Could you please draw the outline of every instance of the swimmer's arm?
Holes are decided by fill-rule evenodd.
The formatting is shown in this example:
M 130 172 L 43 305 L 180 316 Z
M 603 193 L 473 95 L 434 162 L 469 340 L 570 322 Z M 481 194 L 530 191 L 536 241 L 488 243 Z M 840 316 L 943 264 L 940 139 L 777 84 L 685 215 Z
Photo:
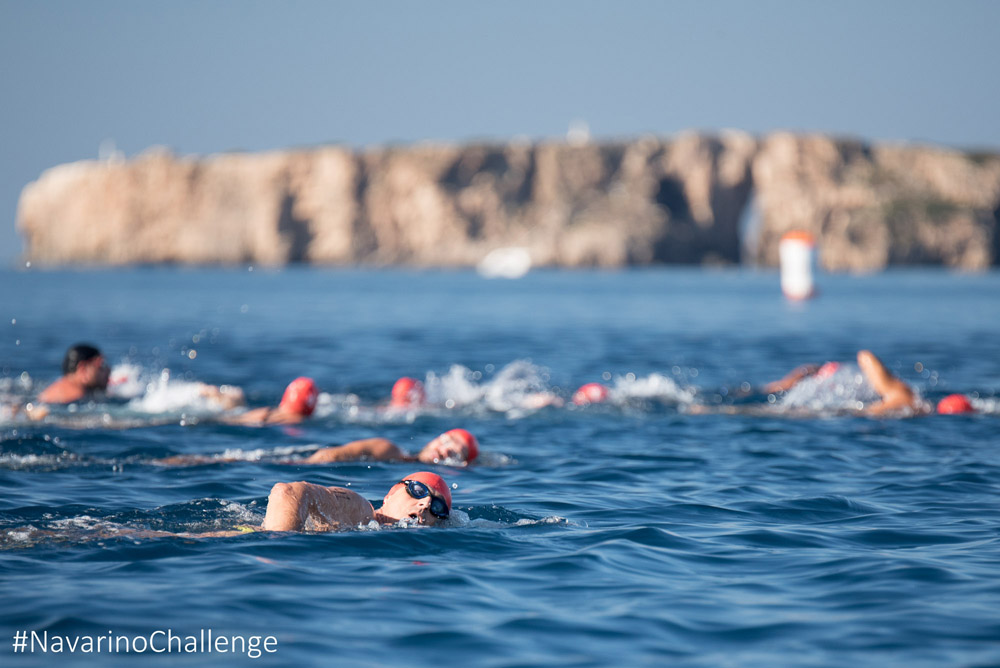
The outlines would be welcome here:
M 267 423 L 270 416 L 274 409 L 267 407 L 263 407 L 248 411 L 239 415 L 224 419 L 223 421 L 232 424 L 255 425 L 261 425 Z
M 201 384 L 199 391 L 201 396 L 217 403 L 225 410 L 229 410 L 235 408 L 245 405 L 245 397 L 242 389 L 238 387 L 226 385 L 218 386 L 206 384 Z
M 303 461 L 308 464 L 316 464 L 367 459 L 379 461 L 410 461 L 411 457 L 388 439 L 378 437 L 355 441 L 339 446 L 322 448 Z
M 876 355 L 867 350 L 860 350 L 857 355 L 857 363 L 868 381 L 880 396 L 881 401 L 868 407 L 865 412 L 875 414 L 882 414 L 909 408 L 915 408 L 917 403 L 916 396 L 908 385 L 890 372 Z
M 807 364 L 795 368 L 784 377 L 779 380 L 768 383 L 762 389 L 768 393 L 775 393 L 789 390 L 805 378 L 817 372 L 819 366 L 812 364 Z
M 225 419 L 224 421 L 231 424 L 236 424 L 258 426 L 269 425 L 297 424 L 303 421 L 303 416 L 292 413 L 279 406 L 277 407 L 265 407 L 254 409 L 233 417 Z
M 323 486 L 304 482 L 274 484 L 269 496 L 267 509 L 262 528 L 268 531 L 302 531 L 310 519 L 312 527 L 321 530 L 334 530 L 343 525 L 353 526 L 367 523 L 374 519 L 374 511 L 370 503 L 358 494 L 344 488 Z

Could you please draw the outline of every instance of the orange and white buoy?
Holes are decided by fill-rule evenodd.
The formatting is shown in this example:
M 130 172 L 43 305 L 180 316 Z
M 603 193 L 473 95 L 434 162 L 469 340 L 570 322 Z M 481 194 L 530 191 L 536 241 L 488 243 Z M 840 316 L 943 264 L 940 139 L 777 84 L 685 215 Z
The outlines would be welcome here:
M 815 239 L 812 234 L 802 231 L 790 231 L 782 236 L 779 245 L 779 253 L 782 290 L 786 297 L 793 300 L 803 300 L 815 296 L 814 278 L 815 252 Z

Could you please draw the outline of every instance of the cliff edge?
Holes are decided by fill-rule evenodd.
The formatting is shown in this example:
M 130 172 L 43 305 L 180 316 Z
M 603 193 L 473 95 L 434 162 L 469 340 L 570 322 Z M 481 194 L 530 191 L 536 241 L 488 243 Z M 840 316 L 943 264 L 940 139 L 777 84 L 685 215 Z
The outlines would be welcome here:
M 424 145 L 356 151 L 341 147 L 190 158 L 155 148 L 127 162 L 81 162 L 53 167 L 22 190 L 17 225 L 26 239 L 26 259 L 41 265 L 166 263 L 279 265 L 298 262 L 341 265 L 471 266 L 497 247 L 526 247 L 535 265 L 614 267 L 663 263 L 777 263 L 777 238 L 790 229 L 808 230 L 818 239 L 820 264 L 830 270 L 866 271 L 901 264 L 934 264 L 980 270 L 1000 262 L 1000 154 L 969 154 L 933 147 L 878 145 L 821 136 L 778 133 L 759 138 L 733 131 L 714 135 L 686 133 L 670 139 L 647 137 L 625 142 L 474 145 Z

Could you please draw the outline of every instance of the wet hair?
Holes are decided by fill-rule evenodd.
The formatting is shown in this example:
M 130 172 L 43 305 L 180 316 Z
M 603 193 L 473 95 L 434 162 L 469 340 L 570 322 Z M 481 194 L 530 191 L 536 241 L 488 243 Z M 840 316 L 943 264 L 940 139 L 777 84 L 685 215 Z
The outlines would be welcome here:
M 89 344 L 83 343 L 79 343 L 70 347 L 66 353 L 62 365 L 62 371 L 65 376 L 75 372 L 80 362 L 86 362 L 102 355 L 99 349 Z

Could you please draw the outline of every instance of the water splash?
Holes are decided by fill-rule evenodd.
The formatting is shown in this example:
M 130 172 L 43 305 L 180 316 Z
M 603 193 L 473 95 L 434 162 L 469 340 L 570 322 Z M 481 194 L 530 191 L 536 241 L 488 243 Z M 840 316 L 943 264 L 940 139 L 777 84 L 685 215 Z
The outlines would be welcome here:
M 857 365 L 845 363 L 840 365 L 833 373 L 823 376 L 818 375 L 809 376 L 798 383 L 775 402 L 778 409 L 806 410 L 818 413 L 859 410 L 872 403 L 879 401 L 879 396 L 868 382 Z

